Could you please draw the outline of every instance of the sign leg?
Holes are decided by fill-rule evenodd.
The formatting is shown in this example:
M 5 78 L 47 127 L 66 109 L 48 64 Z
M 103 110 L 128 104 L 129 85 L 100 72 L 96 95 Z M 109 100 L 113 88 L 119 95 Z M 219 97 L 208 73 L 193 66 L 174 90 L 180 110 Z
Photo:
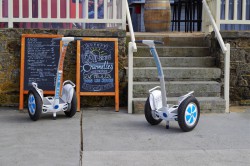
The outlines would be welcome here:
M 19 103 L 19 110 L 23 110 L 23 101 L 24 103 L 23 98 L 23 94 L 20 94 Z
M 117 93 L 115 96 L 115 108 L 116 112 L 119 112 L 119 95 Z

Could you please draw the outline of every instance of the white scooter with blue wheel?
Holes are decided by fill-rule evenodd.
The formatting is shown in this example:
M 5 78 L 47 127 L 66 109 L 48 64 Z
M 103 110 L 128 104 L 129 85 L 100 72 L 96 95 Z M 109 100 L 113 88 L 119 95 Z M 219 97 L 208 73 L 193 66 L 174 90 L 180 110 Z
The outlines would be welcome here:
M 29 90 L 28 95 L 28 112 L 31 119 L 35 121 L 39 119 L 42 113 L 46 113 L 51 112 L 53 113 L 53 118 L 56 119 L 56 113 L 60 111 L 64 111 L 65 115 L 69 117 L 73 117 L 75 115 L 77 107 L 77 102 L 75 90 L 75 85 L 72 81 L 68 80 L 63 82 L 62 93 L 61 90 L 61 80 L 63 73 L 63 65 L 66 53 L 67 47 L 69 42 L 77 40 L 82 40 L 82 38 L 78 37 L 63 37 L 61 38 L 53 38 L 52 41 L 56 41 L 57 40 L 62 41 L 63 46 L 61 51 L 59 60 L 56 78 L 55 89 L 55 94 L 54 96 L 50 96 L 44 97 L 43 90 L 38 88 L 38 87 L 37 83 L 32 82 L 32 88 Z
M 134 42 L 138 43 L 142 43 L 149 46 L 151 55 L 152 55 L 157 66 L 158 76 L 160 80 L 160 84 L 161 85 L 149 90 L 149 96 L 145 104 L 144 111 L 146 120 L 152 125 L 158 125 L 162 120 L 166 120 L 166 127 L 168 130 L 170 121 L 177 121 L 181 129 L 186 132 L 190 131 L 194 129 L 198 123 L 200 115 L 200 108 L 199 103 L 193 95 L 193 91 L 185 95 L 180 97 L 178 101 L 178 105 L 173 105 L 171 106 L 167 104 L 167 100 L 165 84 L 164 76 L 163 71 L 160 60 L 155 47 L 155 44 L 163 44 L 163 42 L 156 41 L 152 40 L 143 40 Z

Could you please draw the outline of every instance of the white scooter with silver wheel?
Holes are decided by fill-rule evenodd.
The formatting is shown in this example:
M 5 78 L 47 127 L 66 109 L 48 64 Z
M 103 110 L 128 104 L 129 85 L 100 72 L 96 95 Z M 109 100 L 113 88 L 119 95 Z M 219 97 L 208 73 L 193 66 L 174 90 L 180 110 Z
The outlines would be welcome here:
M 64 111 L 65 115 L 69 117 L 73 117 L 74 116 L 76 112 L 77 102 L 75 90 L 75 85 L 72 81 L 68 80 L 63 82 L 62 93 L 61 90 L 61 80 L 63 73 L 63 65 L 66 53 L 67 47 L 69 42 L 77 40 L 82 40 L 82 38 L 78 37 L 63 37 L 61 38 L 53 38 L 52 41 L 56 41 L 57 40 L 62 41 L 63 46 L 61 51 L 59 60 L 56 78 L 55 89 L 55 94 L 54 96 L 50 96 L 44 97 L 43 90 L 38 88 L 38 87 L 37 83 L 32 82 L 32 88 L 29 90 L 28 95 L 28 112 L 31 119 L 35 121 L 39 119 L 42 113 L 46 113 L 51 112 L 53 113 L 53 118 L 56 119 L 56 113 L 60 111 Z
M 156 41 L 152 40 L 143 40 L 139 41 L 136 41 L 136 43 L 142 43 L 149 46 L 151 55 L 152 55 L 157 66 L 158 76 L 160 80 L 160 84 L 161 85 L 149 90 L 149 96 L 146 101 L 144 111 L 146 120 L 152 125 L 158 125 L 162 120 L 166 120 L 166 128 L 169 129 L 169 122 L 174 120 L 177 121 L 181 129 L 186 132 L 193 130 L 196 126 L 199 120 L 200 114 L 200 108 L 199 103 L 193 95 L 193 91 L 185 95 L 180 97 L 178 101 L 178 105 L 173 105 L 171 106 L 167 104 L 167 100 L 163 70 L 154 44 L 163 44 L 163 42 Z

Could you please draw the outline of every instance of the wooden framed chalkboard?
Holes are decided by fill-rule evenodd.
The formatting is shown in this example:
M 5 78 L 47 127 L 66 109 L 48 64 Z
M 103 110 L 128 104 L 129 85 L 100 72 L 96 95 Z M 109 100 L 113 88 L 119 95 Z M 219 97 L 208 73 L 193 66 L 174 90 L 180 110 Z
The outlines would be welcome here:
M 118 39 L 114 38 L 83 38 L 83 40 L 77 42 L 77 74 L 76 78 L 77 82 L 77 87 L 76 87 L 78 98 L 78 103 L 77 110 L 80 110 L 80 96 L 115 96 L 115 110 L 119 112 L 119 94 L 118 71 Z
M 58 65 L 61 45 L 60 41 L 52 41 L 52 38 L 56 38 L 63 37 L 62 35 L 55 35 L 33 34 L 23 34 L 21 40 L 21 59 L 20 82 L 20 95 L 19 110 L 23 109 L 23 98 L 24 94 L 28 94 L 28 91 L 31 87 L 31 82 L 35 82 L 39 85 L 37 86 L 44 91 L 44 94 L 54 94 L 55 86 L 54 84 Z

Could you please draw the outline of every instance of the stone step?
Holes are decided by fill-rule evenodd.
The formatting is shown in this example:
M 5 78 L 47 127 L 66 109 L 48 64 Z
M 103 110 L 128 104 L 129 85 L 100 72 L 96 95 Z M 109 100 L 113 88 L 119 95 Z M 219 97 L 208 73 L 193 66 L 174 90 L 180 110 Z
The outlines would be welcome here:
M 211 67 L 215 66 L 215 58 L 213 57 L 160 57 L 160 59 L 162 66 L 167 67 Z M 134 67 L 155 67 L 156 65 L 153 57 L 134 57 Z
M 200 80 L 204 81 L 207 80 L 214 81 L 219 79 L 221 75 L 221 70 L 218 68 L 211 68 L 191 67 L 187 67 L 189 68 L 181 67 L 163 67 L 164 76 L 166 80 L 170 81 L 173 80 Z M 158 75 L 156 67 L 134 67 L 133 70 L 134 81 L 158 81 Z
M 201 113 L 224 113 L 225 111 L 225 100 L 219 97 L 197 97 L 198 102 L 199 100 L 200 105 Z M 146 98 L 134 98 L 133 101 L 133 113 L 144 113 L 144 105 L 146 101 Z M 178 98 L 176 97 L 169 97 L 168 99 L 167 97 L 168 103 L 169 104 L 178 104 Z
M 185 33 L 176 33 L 162 34 L 150 33 L 152 34 L 146 33 L 139 33 L 141 34 L 136 33 L 135 35 L 135 39 L 138 40 L 150 40 L 163 41 L 165 46 L 208 46 L 209 40 L 208 42 L 208 38 L 205 37 L 205 34 L 199 33 Z M 127 36 L 129 37 L 129 33 Z M 140 45 L 139 43 L 138 45 Z
M 191 91 L 194 91 L 194 95 L 196 96 L 203 97 L 220 97 L 221 91 L 220 83 L 213 81 L 168 81 L 167 83 L 166 81 L 166 86 L 167 96 L 170 97 L 176 97 L 181 96 Z M 157 86 L 160 86 L 160 82 L 134 82 L 133 85 L 133 97 L 138 98 L 144 97 L 148 96 L 149 92 L 147 91 Z
M 156 46 L 156 49 L 159 57 L 205 57 L 210 55 L 209 48 L 207 47 L 172 47 L 160 46 Z M 138 46 L 137 48 L 137 52 L 134 52 L 133 56 L 136 57 L 152 57 L 152 55 L 150 53 L 149 47 L 145 46 Z

